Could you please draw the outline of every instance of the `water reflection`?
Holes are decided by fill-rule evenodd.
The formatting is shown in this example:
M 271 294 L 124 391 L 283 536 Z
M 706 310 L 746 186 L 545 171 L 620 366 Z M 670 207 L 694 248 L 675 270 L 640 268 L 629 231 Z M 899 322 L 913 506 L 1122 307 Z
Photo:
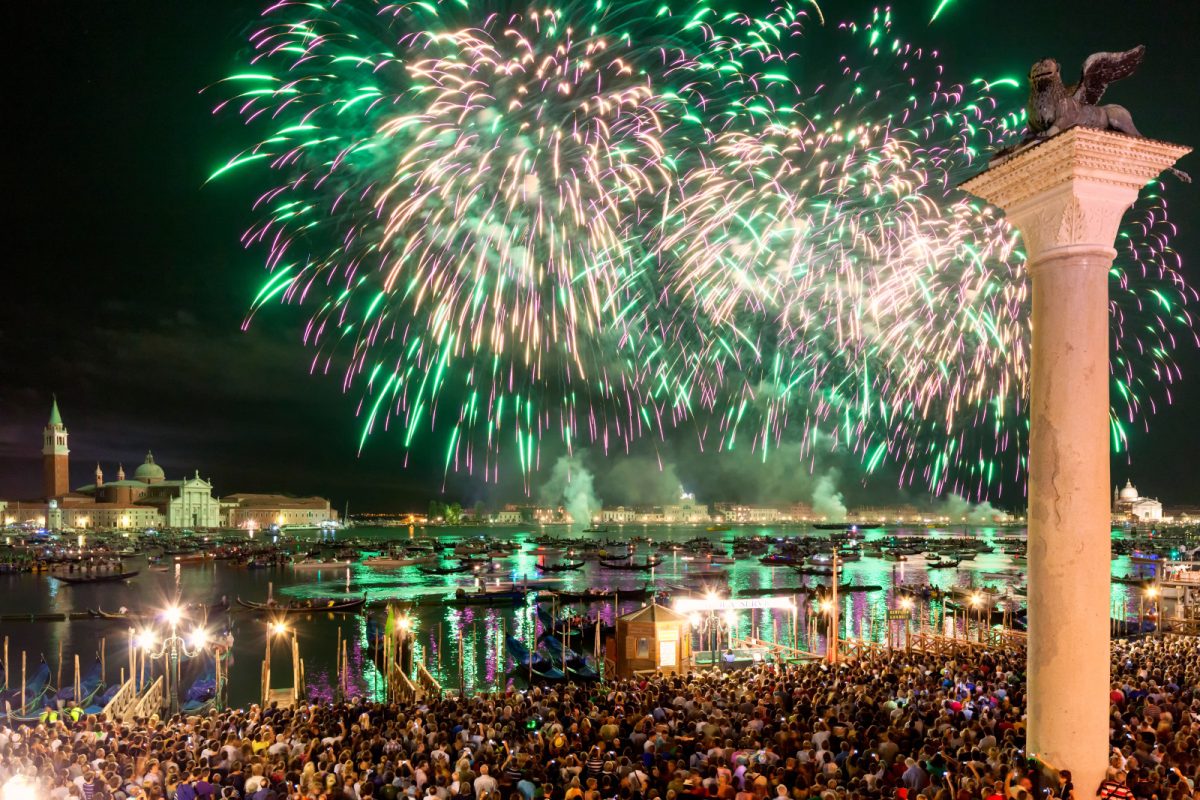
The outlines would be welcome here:
M 771 590 L 794 598 L 797 611 L 759 610 L 739 612 L 733 632 L 813 652 L 823 651 L 828 633 L 826 613 L 819 608 L 811 587 L 829 583 L 828 576 L 802 575 L 785 566 L 762 564 L 755 555 L 730 564 L 710 564 L 679 549 L 662 552 L 663 562 L 650 573 L 610 570 L 589 561 L 581 570 L 543 574 L 536 567 L 576 560 L 570 553 L 532 547 L 492 561 L 501 566 L 484 574 L 430 575 L 413 566 L 381 570 L 361 564 L 317 570 L 235 568 L 228 562 L 174 563 L 160 572 L 139 561 L 140 575 L 128 584 L 67 586 L 43 574 L 0 575 L 6 613 L 33 614 L 127 608 L 148 612 L 174 600 L 213 603 L 221 598 L 263 601 L 270 593 L 283 600 L 369 598 L 380 624 L 385 600 L 413 601 L 414 654 L 444 686 L 478 691 L 498 689 L 523 680 L 508 653 L 507 636 L 529 643 L 546 631 L 536 617 L 534 595 L 516 607 L 449 606 L 438 602 L 460 588 L 520 586 L 560 588 L 567 591 L 653 588 L 669 592 L 717 590 L 734 596 Z M 922 536 L 938 541 L 970 534 L 994 548 L 952 569 L 927 569 L 923 556 L 897 563 L 870 556 L 844 564 L 840 583 L 864 588 L 838 593 L 839 634 L 884 643 L 902 638 L 887 612 L 899 608 L 898 585 L 925 585 L 947 590 L 993 589 L 1006 605 L 1023 602 L 1024 571 L 995 543 L 998 538 L 1024 537 L 1023 529 L 914 528 L 867 532 L 865 541 Z M 365 618 L 314 612 L 288 618 L 299 634 L 309 697 L 329 700 L 338 688 L 336 640 L 345 640 L 350 676 L 347 693 L 381 698 L 384 680 L 376 665 L 375 647 Z M 128 650 L 132 620 L 98 620 L 2 624 L 15 668 L 24 649 L 31 670 L 44 652 L 53 669 L 60 646 L 69 665 L 76 653 L 85 665 L 103 647 L 110 682 L 135 669 Z M 262 620 L 236 609 L 218 614 L 208 621 L 214 632 L 228 627 L 235 637 L 229 699 L 238 705 L 259 700 L 266 627 Z M 753 536 L 816 537 L 825 534 L 793 528 L 750 528 L 711 534 L 695 528 L 638 527 L 607 535 L 652 537 L 655 547 L 639 542 L 635 556 L 641 564 L 664 542 L 682 542 L 700 535 L 728 551 L 731 539 Z M 968 620 L 942 599 L 916 597 L 909 630 L 933 629 L 963 636 Z M 642 601 L 608 598 L 598 602 L 569 605 L 612 626 L 617 615 L 636 609 Z M 1111 593 L 1115 615 L 1135 619 L 1144 600 L 1138 587 L 1114 582 Z M 413 530 L 356 528 L 338 533 L 332 540 L 415 541 Z M 480 533 L 525 542 L 535 534 L 501 529 L 428 530 L 420 536 L 460 540 Z M 1113 561 L 1113 575 L 1153 577 L 1157 567 L 1122 556 Z M 594 643 L 575 641 L 573 648 L 590 655 Z M 158 668 L 153 662 L 144 666 L 149 680 Z M 282 665 L 291 655 L 279 650 Z

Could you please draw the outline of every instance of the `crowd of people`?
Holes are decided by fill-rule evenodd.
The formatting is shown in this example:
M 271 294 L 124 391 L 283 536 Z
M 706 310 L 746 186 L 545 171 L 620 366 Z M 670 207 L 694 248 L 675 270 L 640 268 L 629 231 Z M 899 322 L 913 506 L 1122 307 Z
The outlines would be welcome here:
M 756 666 L 730 673 L 713 671 L 584 685 L 561 684 L 471 697 L 450 696 L 406 704 L 365 702 L 237 709 L 197 716 L 117 722 L 97 716 L 0 729 L 0 796 L 4 800 L 184 800 L 232 798 L 295 800 L 872 800 L 1089 800 L 1098 787 L 1074 786 L 1068 770 L 1051 777 L 1024 753 L 1025 663 L 1021 653 L 980 653 L 963 660 L 898 652 L 836 665 Z M 1113 653 L 1111 764 L 1100 797 L 1145 800 L 1194 800 L 1200 772 L 1200 656 L 1195 638 L 1166 637 L 1115 645 Z

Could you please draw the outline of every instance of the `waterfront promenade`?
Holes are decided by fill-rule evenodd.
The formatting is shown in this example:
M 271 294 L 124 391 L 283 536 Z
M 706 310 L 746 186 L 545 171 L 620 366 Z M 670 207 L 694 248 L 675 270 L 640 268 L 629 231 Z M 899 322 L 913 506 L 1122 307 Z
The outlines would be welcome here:
M 694 800 L 717 797 L 722 800 L 903 798 L 907 800 L 1034 800 L 1042 797 L 1091 798 L 1098 787 L 1076 786 L 1033 769 L 1025 748 L 1025 653 L 980 651 L 949 658 L 905 652 L 883 653 L 838 665 L 758 666 L 732 673 L 713 672 L 495 694 L 429 697 L 418 703 L 309 704 L 286 710 L 254 706 L 196 717 L 138 720 L 122 726 L 101 717 L 0 729 L 0 782 L 5 800 L 32 798 L 270 798 L 348 800 L 406 797 L 472 800 Z M 1168 636 L 1114 644 L 1111 663 L 1109 796 L 1189 800 L 1200 777 L 1200 665 L 1196 638 Z

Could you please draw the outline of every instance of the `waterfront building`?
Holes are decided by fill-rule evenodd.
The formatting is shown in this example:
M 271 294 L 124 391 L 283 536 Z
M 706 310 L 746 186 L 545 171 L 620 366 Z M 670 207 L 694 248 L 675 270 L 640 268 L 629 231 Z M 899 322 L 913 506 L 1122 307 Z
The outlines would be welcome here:
M 599 522 L 606 524 L 631 524 L 635 522 L 637 517 L 637 512 L 633 507 L 620 506 L 613 508 L 603 508 L 599 514 Z
M 519 525 L 522 521 L 522 515 L 519 510 L 511 509 L 504 509 L 494 513 L 491 518 L 492 523 L 498 525 Z
M 106 483 L 101 465 L 97 464 L 93 483 L 71 491 L 69 487 L 69 435 L 55 397 L 43 433 L 43 498 L 6 502 L 3 515 L 5 525 L 24 524 L 53 529 L 90 529 L 168 527 L 216 527 L 220 525 L 219 507 L 212 495 L 212 486 L 196 473 L 193 478 L 169 482 L 150 452 L 131 480 L 126 479 L 123 467 L 118 467 L 117 480 Z
M 177 528 L 215 528 L 221 525 L 220 503 L 213 495 L 213 485 L 196 471 L 192 477 L 178 480 L 167 480 L 163 468 L 155 462 L 153 452 L 148 452 L 143 463 L 137 467 L 131 479 L 126 479 L 123 466 L 118 466 L 117 481 L 105 482 L 102 468 L 97 464 L 95 483 L 81 487 L 72 494 L 92 498 L 93 505 L 133 509 L 155 508 L 158 513 L 158 520 L 149 524 Z M 102 527 L 127 527 L 131 526 L 116 524 Z
M 767 524 L 777 523 L 781 520 L 782 514 L 777 508 L 728 503 L 714 504 L 714 517 L 717 521 L 734 523 Z
M 329 499 L 314 496 L 296 497 L 280 494 L 235 493 L 222 498 L 220 502 L 225 527 L 248 529 L 268 529 L 272 527 L 321 527 L 337 523 L 337 512 L 332 508 Z
M 709 522 L 711 518 L 706 506 L 696 503 L 694 495 L 682 491 L 680 501 L 675 504 L 663 506 L 662 510 L 664 521 L 669 524 L 692 524 Z
M 1163 510 L 1162 503 L 1154 498 L 1142 497 L 1128 478 L 1125 487 L 1120 489 L 1114 488 L 1112 513 L 1114 518 L 1119 521 L 1159 521 L 1163 519 Z
M 0 520 L 6 525 L 26 525 L 51 529 L 77 529 L 216 528 L 226 525 L 233 527 L 269 527 L 273 525 L 321 525 L 337 520 L 328 500 L 321 498 L 296 498 L 283 495 L 233 494 L 220 501 L 214 494 L 214 484 L 194 470 L 193 476 L 171 481 L 151 451 L 128 478 L 122 464 L 118 464 L 114 480 L 107 480 L 102 464 L 96 464 L 93 483 L 69 490 L 69 435 L 55 397 L 42 438 L 43 498 L 0 502 Z

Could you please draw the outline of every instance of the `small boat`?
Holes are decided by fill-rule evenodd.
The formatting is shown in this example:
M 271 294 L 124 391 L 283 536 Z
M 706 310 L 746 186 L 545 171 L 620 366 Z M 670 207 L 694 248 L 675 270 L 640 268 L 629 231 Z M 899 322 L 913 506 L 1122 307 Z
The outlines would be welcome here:
M 339 560 L 304 559 L 291 564 L 292 568 L 300 570 L 339 569 L 346 569 L 351 566 L 351 562 Z
M 437 604 L 451 606 L 480 605 L 491 605 L 495 606 L 514 605 L 524 602 L 527 594 L 525 590 L 511 589 L 512 590 L 473 592 L 466 592 L 461 590 L 450 596 L 437 599 Z
M 431 563 L 437 557 L 431 554 L 409 556 L 401 555 L 396 556 L 384 555 L 368 558 L 363 561 L 364 565 L 376 568 L 397 568 Z
M 433 575 L 445 575 L 466 573 L 472 571 L 475 567 L 470 563 L 461 563 L 458 565 L 443 567 L 438 567 L 418 566 L 418 571 L 424 574 Z
M 591 527 L 583 529 L 583 533 L 605 533 L 610 532 L 608 528 L 604 526 L 597 527 Z
M 581 561 L 577 562 L 563 562 L 551 565 L 534 564 L 539 571 L 546 572 L 562 572 L 578 570 L 584 566 L 585 562 Z
M 731 530 L 730 526 L 724 525 L 711 525 L 706 528 L 706 532 L 727 532 Z
M 587 659 L 562 643 L 556 636 L 548 635 L 543 637 L 542 642 L 551 655 L 553 661 L 561 664 L 565 661 L 567 674 L 574 680 L 591 681 L 598 680 L 599 676 L 598 672 L 589 664 Z
M 510 634 L 506 639 L 507 648 L 518 664 L 518 668 L 514 671 L 519 675 L 523 673 L 536 679 L 552 681 L 561 681 L 566 677 L 561 670 L 554 666 L 552 662 L 544 656 L 536 652 L 532 653 L 522 642 Z
M 71 585 L 92 583 L 111 582 L 120 582 L 132 579 L 138 575 L 140 571 L 120 572 L 83 573 L 75 575 L 52 574 L 51 577 Z
M 242 607 L 255 612 L 276 615 L 316 613 L 350 613 L 360 611 L 366 602 L 366 596 L 362 598 L 348 600 L 326 599 L 294 602 L 285 605 L 273 602 L 261 603 L 245 601 L 238 597 L 236 602 Z
M 603 567 L 609 569 L 627 571 L 651 571 L 662 563 L 662 559 L 650 560 L 649 558 L 645 563 L 641 564 L 633 562 L 611 562 L 602 560 L 598 563 Z
M 561 603 L 582 602 L 586 603 L 597 602 L 608 602 L 626 600 L 644 600 L 654 596 L 656 589 L 649 587 L 638 589 L 601 590 L 591 589 L 579 592 L 563 591 L 555 591 L 541 595 L 541 597 L 547 597 L 552 594 Z
M 883 552 L 883 559 L 887 561 L 898 562 L 907 562 L 907 555 L 896 550 L 889 549 Z

